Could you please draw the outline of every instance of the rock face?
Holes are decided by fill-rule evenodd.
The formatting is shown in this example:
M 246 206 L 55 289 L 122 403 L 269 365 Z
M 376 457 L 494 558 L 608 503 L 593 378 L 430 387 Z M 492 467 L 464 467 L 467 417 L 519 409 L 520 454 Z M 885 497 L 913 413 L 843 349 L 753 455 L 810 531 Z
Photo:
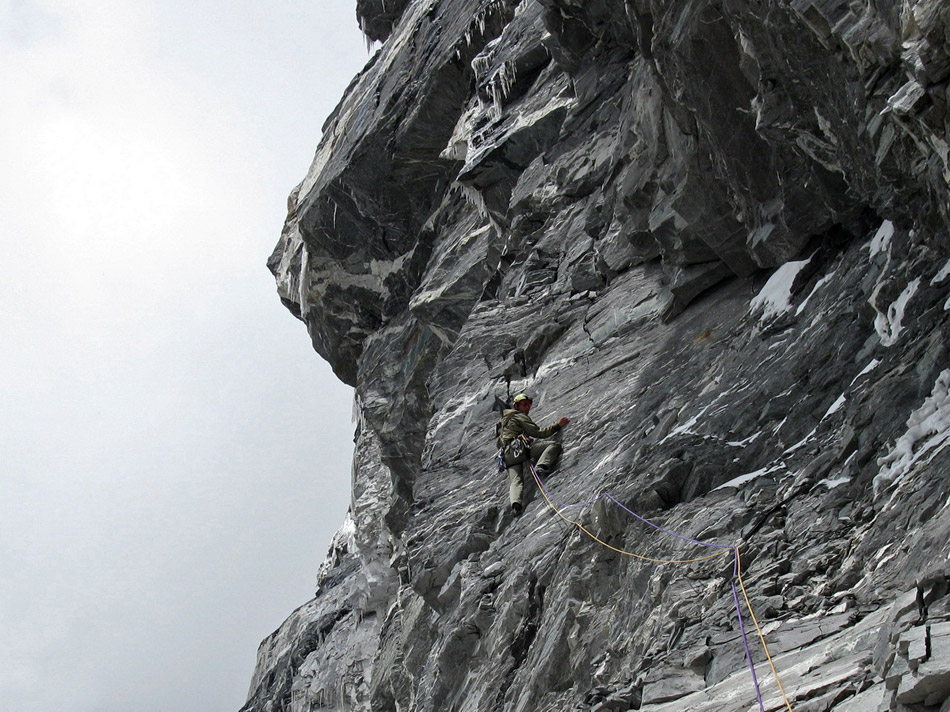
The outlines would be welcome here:
M 950 4 L 931 0 L 358 0 L 357 13 L 368 37 L 386 40 L 329 118 L 311 170 L 291 196 L 287 223 L 270 262 L 282 301 L 306 324 L 316 349 L 356 392 L 358 422 L 351 511 L 319 573 L 317 594 L 263 644 L 245 711 L 386 710 L 793 710 L 804 711 L 950 710 L 950 351 L 950 138 Z M 525 512 L 515 518 L 493 460 L 497 402 L 526 389 L 540 424 L 569 415 L 561 463 L 541 489 L 529 484 Z

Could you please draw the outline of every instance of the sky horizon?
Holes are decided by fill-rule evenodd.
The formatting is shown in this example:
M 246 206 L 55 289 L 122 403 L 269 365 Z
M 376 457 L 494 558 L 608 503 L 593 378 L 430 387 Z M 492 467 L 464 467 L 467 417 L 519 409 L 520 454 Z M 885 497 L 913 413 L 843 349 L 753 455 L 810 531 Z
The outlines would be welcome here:
M 0 122 L 0 228 L 6 260 L 0 295 L 2 424 L 0 498 L 0 690 L 4 708 L 18 712 L 216 712 L 237 711 L 246 701 L 258 644 L 313 595 L 316 572 L 349 504 L 353 430 L 351 392 L 312 349 L 305 327 L 282 306 L 265 262 L 279 239 L 288 195 L 308 170 L 324 121 L 369 57 L 352 0 L 259 4 L 241 0 L 101 0 L 0 0 L 0 90 L 7 101 Z

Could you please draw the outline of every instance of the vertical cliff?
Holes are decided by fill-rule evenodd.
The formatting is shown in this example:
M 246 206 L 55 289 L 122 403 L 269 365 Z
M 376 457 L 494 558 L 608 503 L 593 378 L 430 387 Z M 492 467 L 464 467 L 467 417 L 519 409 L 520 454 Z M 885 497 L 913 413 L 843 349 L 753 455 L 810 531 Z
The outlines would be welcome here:
M 355 391 L 358 417 L 351 511 L 319 573 L 316 595 L 263 643 L 245 710 L 650 710 L 946 710 L 950 704 L 950 449 L 950 241 L 950 115 L 950 4 L 931 0 L 358 0 L 355 11 L 366 34 L 384 42 L 327 122 L 312 168 L 291 196 L 288 219 L 270 263 L 283 303 L 306 324 L 316 349 Z M 496 403 L 523 389 L 533 393 L 538 422 L 569 416 L 561 465 L 514 517 L 493 461 Z

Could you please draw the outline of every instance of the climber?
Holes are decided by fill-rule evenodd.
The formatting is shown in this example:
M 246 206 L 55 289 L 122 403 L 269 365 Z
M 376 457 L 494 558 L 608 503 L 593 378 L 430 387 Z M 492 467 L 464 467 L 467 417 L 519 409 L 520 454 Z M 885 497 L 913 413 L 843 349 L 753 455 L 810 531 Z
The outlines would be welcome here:
M 522 501 L 524 482 L 524 475 L 522 464 L 526 462 L 533 463 L 539 476 L 546 476 L 555 465 L 561 453 L 562 448 L 560 442 L 548 439 L 560 431 L 570 420 L 565 417 L 545 428 L 539 428 L 529 416 L 533 401 L 526 393 L 519 393 L 513 400 L 513 408 L 504 410 L 499 431 L 498 443 L 500 448 L 499 458 L 508 471 L 509 495 L 512 511 L 516 514 L 520 514 L 523 508 Z M 532 438 L 544 438 L 539 440 L 532 440 Z

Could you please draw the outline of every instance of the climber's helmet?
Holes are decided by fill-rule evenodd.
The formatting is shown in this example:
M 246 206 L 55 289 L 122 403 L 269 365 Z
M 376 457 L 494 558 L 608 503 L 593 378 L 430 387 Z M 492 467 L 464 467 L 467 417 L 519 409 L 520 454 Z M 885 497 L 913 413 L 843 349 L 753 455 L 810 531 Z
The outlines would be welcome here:
M 520 393 L 514 397 L 513 402 L 514 408 L 520 410 L 519 405 L 526 402 L 529 407 L 532 403 L 532 399 L 525 393 Z

